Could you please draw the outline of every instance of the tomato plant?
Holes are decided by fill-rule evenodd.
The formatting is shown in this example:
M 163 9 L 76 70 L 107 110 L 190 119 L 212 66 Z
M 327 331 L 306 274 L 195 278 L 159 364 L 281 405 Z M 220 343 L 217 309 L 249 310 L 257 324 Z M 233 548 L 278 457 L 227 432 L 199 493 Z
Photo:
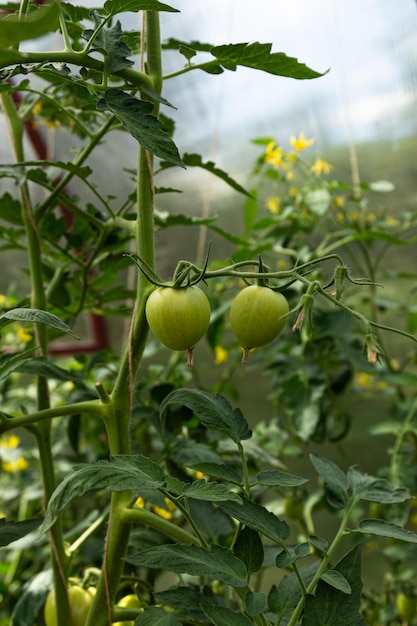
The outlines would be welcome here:
M 407 622 L 411 622 L 416 615 L 417 607 L 417 598 L 405 593 L 401 591 L 397 595 L 395 601 L 396 606 L 398 613 L 402 620 Z
M 207 297 L 202 290 L 194 286 L 181 288 L 160 287 L 154 290 L 149 297 L 146 304 L 146 317 L 152 332 L 164 345 L 173 350 L 184 350 L 193 348 L 198 341 L 203 337 L 209 325 L 210 319 L 210 305 Z
M 129 594 L 122 597 L 117 603 L 117 607 L 124 608 L 135 608 L 139 609 L 143 607 L 143 605 L 136 594 Z M 134 620 L 127 620 L 129 621 L 118 622 L 114 622 L 114 626 L 134 626 Z
M 282 294 L 267 287 L 258 285 L 251 285 L 243 289 L 233 300 L 230 311 L 230 321 L 232 329 L 245 351 L 266 345 L 278 336 L 284 327 L 289 310 L 288 302 Z
M 94 595 L 91 591 L 75 585 L 73 585 L 68 587 L 68 598 L 70 610 L 71 622 L 72 626 L 85 626 Z M 55 591 L 53 588 L 49 593 L 47 597 L 44 609 L 44 617 L 46 626 L 59 626 L 60 623 L 59 618 L 56 613 L 56 604 Z

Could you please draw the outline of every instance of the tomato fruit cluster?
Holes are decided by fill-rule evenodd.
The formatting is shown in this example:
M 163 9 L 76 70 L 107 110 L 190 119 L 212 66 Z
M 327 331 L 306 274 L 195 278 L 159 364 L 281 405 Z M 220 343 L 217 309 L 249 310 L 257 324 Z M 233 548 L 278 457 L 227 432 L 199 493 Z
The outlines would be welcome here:
M 289 308 L 286 298 L 280 293 L 264 286 L 252 285 L 245 288 L 237 295 L 232 304 L 230 312 L 230 319 L 232 330 L 243 347 L 248 350 L 252 348 L 264 346 L 269 343 L 279 335 L 285 324 Z
M 173 350 L 186 350 L 191 351 L 194 346 L 206 333 L 210 320 L 210 304 L 204 292 L 196 286 L 178 288 L 168 287 L 159 287 L 152 292 L 147 301 L 145 310 L 148 323 L 153 333 L 164 345 Z M 258 285 L 252 285 L 243 289 L 233 301 L 230 312 L 230 319 L 232 330 L 247 354 L 250 349 L 266 345 L 278 336 L 284 327 L 289 309 L 288 302 L 282 294 L 267 287 Z
M 75 585 L 68 588 L 68 596 L 72 626 L 85 626 L 88 614 L 93 598 L 93 593 L 79 586 Z M 53 588 L 48 595 L 46 601 L 44 608 L 44 617 L 46 626 L 59 626 L 56 616 L 56 607 L 55 592 Z

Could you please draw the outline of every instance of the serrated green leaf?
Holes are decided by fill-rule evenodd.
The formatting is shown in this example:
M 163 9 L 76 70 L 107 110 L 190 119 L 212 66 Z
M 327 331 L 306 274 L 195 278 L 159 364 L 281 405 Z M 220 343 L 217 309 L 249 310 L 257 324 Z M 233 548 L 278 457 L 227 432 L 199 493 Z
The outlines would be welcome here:
M 118 89 L 114 88 L 110 88 L 105 91 L 104 95 L 97 103 L 98 110 L 110 110 L 132 136 L 147 150 L 159 157 L 181 167 L 186 167 L 180 157 L 176 146 L 169 135 L 164 129 L 163 123 L 153 114 L 154 107 L 149 101 L 137 99 Z
M 135 620 L 135 626 L 181 626 L 182 624 L 177 617 L 178 612 L 168 611 L 161 607 L 153 606 L 146 606 L 144 609 Z
M 235 502 L 240 503 L 241 499 L 239 495 L 233 492 L 223 484 L 212 482 L 207 482 L 203 479 L 201 479 L 185 485 L 183 489 L 183 494 L 187 497 L 202 500 L 215 502 L 226 501 L 230 500 Z
M 408 489 L 396 487 L 392 486 L 389 482 L 384 479 L 377 478 L 364 474 L 358 467 L 354 466 L 348 469 L 347 477 L 353 492 L 364 500 L 375 502 L 388 503 L 395 503 L 407 501 L 411 497 Z
M 143 10 L 171 12 L 180 12 L 179 10 L 156 0 L 106 0 L 104 7 L 105 11 L 110 15 L 115 15 L 122 12 L 138 12 Z
M 255 617 L 261 614 L 264 609 L 266 605 L 267 599 L 265 594 L 261 592 L 248 591 L 245 597 L 245 604 L 246 610 L 249 616 Z
M 202 612 L 201 605 L 217 605 L 217 600 L 210 585 L 194 585 L 188 584 L 187 588 L 184 586 L 172 587 L 169 589 L 161 591 L 156 591 L 154 595 L 158 603 L 162 603 L 174 609 L 182 609 L 187 606 L 187 618 L 195 620 L 199 622 L 204 621 L 204 613 Z
M 268 604 L 272 612 L 278 615 L 280 618 L 291 613 L 301 598 L 302 592 L 297 574 L 293 573 L 284 577 L 280 582 L 278 586 L 273 586 L 268 596 Z M 316 573 L 318 566 L 318 562 L 313 562 L 307 566 L 298 570 L 306 588 L 311 581 Z
M 336 589 L 346 594 L 350 594 L 352 591 L 351 586 L 342 574 L 336 570 L 327 570 L 321 577 L 322 580 Z
M 240 505 L 233 502 L 226 502 L 219 504 L 220 508 L 239 521 L 269 538 L 281 545 L 289 537 L 290 530 L 286 522 L 282 521 L 262 506 L 247 499 L 242 497 L 242 504 Z
M 228 608 L 217 606 L 202 606 L 202 610 L 214 626 L 252 626 L 253 622 L 243 614 L 241 612 L 237 613 Z
M 37 529 L 40 525 L 43 519 L 39 518 L 40 519 L 30 519 L 18 522 L 8 521 L 5 519 L 0 519 L 0 546 L 5 546 L 21 538 Z
M 154 221 L 155 225 L 158 229 L 169 228 L 175 226 L 185 226 L 208 225 L 216 221 L 216 217 L 210 218 L 201 218 L 179 214 L 173 214 L 166 212 L 156 211 L 154 214 Z
M 19 226 L 23 224 L 21 213 L 21 207 L 20 203 L 17 199 L 12 197 L 10 193 L 6 192 L 0 199 L 0 218 L 12 224 Z
M 264 557 L 264 552 L 263 545 L 258 533 L 247 526 L 246 525 L 240 532 L 234 548 L 234 553 L 245 565 L 249 574 L 259 571 L 263 565 Z
M 165 412 L 169 405 L 178 404 L 185 406 L 192 410 L 197 417 L 207 426 L 220 431 L 226 434 L 236 443 L 251 437 L 251 432 L 243 415 L 239 409 L 233 409 L 227 399 L 218 394 L 214 397 L 202 390 L 196 389 L 177 389 L 170 393 L 163 401 L 160 408 L 161 418 L 163 419 Z
M 216 59 L 219 65 L 225 69 L 235 71 L 238 66 L 242 66 L 267 72 L 274 75 L 284 76 L 299 79 L 311 79 L 323 76 L 323 73 L 316 72 L 294 58 L 280 52 L 271 53 L 272 44 L 255 42 L 256 43 L 241 43 L 224 45 L 213 47 L 210 52 Z
M 365 519 L 360 521 L 359 528 L 351 529 L 348 532 L 355 533 L 370 534 L 372 535 L 388 537 L 411 543 L 417 543 L 417 534 L 412 531 L 405 529 L 402 527 L 387 521 L 378 519 Z
M 145 567 L 163 569 L 173 572 L 201 576 L 220 581 L 235 587 L 245 587 L 247 583 L 246 578 L 246 569 L 242 561 L 233 555 L 229 549 L 214 545 L 208 550 L 196 546 L 176 545 L 165 545 L 154 547 L 127 558 L 127 562 Z
M 265 485 L 271 486 L 275 486 L 292 487 L 301 485 L 306 483 L 309 479 L 298 476 L 288 473 L 276 470 L 267 470 L 258 473 L 256 478 L 259 483 Z
M 133 66 L 133 61 L 127 57 L 133 54 L 131 50 L 124 40 L 124 34 L 119 20 L 110 28 L 102 28 L 98 33 L 93 44 L 95 49 L 99 49 L 105 53 L 104 63 L 106 70 L 110 73 L 114 73 Z
M 311 453 L 310 458 L 313 465 L 316 470 L 324 479 L 329 490 L 344 504 L 346 504 L 348 500 L 348 488 L 349 486 L 347 478 L 343 471 L 333 462 L 315 453 Z
M 27 323 L 40 323 L 60 330 L 67 334 L 68 334 L 77 339 L 80 338 L 71 330 L 72 329 L 54 314 L 39 309 L 21 308 L 16 308 L 5 312 L 0 315 L 0 328 L 11 321 L 17 321 Z
M 7 14 L 0 19 L 0 49 L 7 48 L 15 45 L 22 41 L 36 39 L 48 33 L 56 31 L 59 26 L 59 16 L 58 5 L 53 2 L 43 6 L 39 7 L 21 19 L 17 13 Z
M 64 479 L 53 493 L 48 505 L 44 521 L 40 529 L 40 534 L 49 529 L 61 513 L 75 497 L 81 497 L 90 491 L 101 490 L 121 492 L 127 490 L 132 490 L 138 494 L 146 490 L 155 490 L 162 486 L 164 482 L 165 475 L 161 467 L 150 459 L 142 455 L 115 455 L 108 461 L 101 460 L 94 463 L 76 466 L 75 471 Z
M 242 478 L 239 473 L 232 468 L 224 464 L 202 462 L 189 465 L 189 468 L 202 473 L 213 478 L 218 479 L 238 485 L 242 485 Z
M 183 162 L 186 167 L 199 167 L 211 173 L 219 178 L 236 191 L 244 195 L 251 197 L 251 193 L 245 189 L 239 183 L 229 176 L 229 174 L 215 165 L 213 161 L 204 162 L 201 155 L 193 153 L 185 153 L 182 158 Z M 162 162 L 160 165 L 161 169 L 167 169 L 176 164 Z
M 314 596 L 309 594 L 306 599 L 304 617 L 304 623 L 316 626 L 347 626 L 366 626 L 366 622 L 360 615 L 359 611 L 360 607 L 362 586 L 361 575 L 361 546 L 356 546 L 336 565 L 335 569 L 350 586 L 352 592 L 348 594 L 321 580 L 317 586 Z M 335 576 L 332 574 L 335 583 Z

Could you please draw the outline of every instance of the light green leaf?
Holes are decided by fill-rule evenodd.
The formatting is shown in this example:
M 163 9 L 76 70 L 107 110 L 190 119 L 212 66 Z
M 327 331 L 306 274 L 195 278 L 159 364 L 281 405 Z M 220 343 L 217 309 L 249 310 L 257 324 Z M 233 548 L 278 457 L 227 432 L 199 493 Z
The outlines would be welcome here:
M 359 528 L 349 530 L 349 532 L 354 533 L 370 534 L 372 535 L 388 537 L 411 543 L 417 543 L 417 534 L 412 531 L 402 528 L 402 527 L 387 521 L 378 519 L 365 519 L 360 522 Z
M 246 569 L 242 561 L 233 555 L 230 550 L 214 544 L 210 550 L 190 545 L 163 545 L 154 547 L 142 551 L 136 555 L 126 558 L 129 563 L 151 568 L 162 569 L 173 572 L 205 577 L 215 580 L 219 580 L 234 587 L 245 587 L 247 583 L 246 578 Z
M 305 201 L 309 209 L 316 215 L 321 216 L 325 214 L 328 210 L 330 206 L 331 200 L 331 195 L 327 189 L 316 189 L 308 192 L 305 197 Z
M 0 21 L 0 49 L 7 48 L 15 45 L 24 40 L 31 40 L 36 39 L 50 32 L 57 31 L 59 24 L 59 13 L 57 3 L 52 2 L 33 11 L 23 18 L 21 18 L 15 13 L 3 15 Z
M 376 192 L 382 193 L 386 193 L 391 192 L 395 190 L 395 186 L 391 181 L 383 180 L 378 180 L 380 181 L 376 181 L 369 183 L 369 189 Z
M 251 437 L 251 432 L 243 415 L 239 409 L 233 409 L 227 399 L 218 394 L 214 397 L 202 390 L 196 389 L 179 389 L 173 391 L 165 398 L 160 407 L 161 418 L 164 419 L 164 414 L 168 406 L 174 404 L 180 404 L 191 409 L 198 418 L 207 426 L 225 433 L 236 443 Z
M 154 108 L 151 102 L 144 100 L 140 100 L 127 94 L 119 89 L 111 88 L 105 91 L 104 95 L 97 103 L 97 109 L 102 110 L 110 110 L 132 136 L 147 150 L 159 157 L 181 167 L 186 167 L 180 157 L 176 146 L 169 135 L 164 129 L 164 125 L 153 113 Z
M 228 70 L 235 71 L 238 66 L 242 66 L 267 72 L 274 75 L 284 76 L 299 79 L 309 79 L 323 76 L 323 74 L 315 71 L 300 62 L 296 59 L 281 52 L 271 53 L 272 44 L 255 42 L 251 44 L 247 43 L 241 43 L 217 46 L 211 49 L 211 54 L 216 57 L 217 66 Z M 210 65 L 216 65 L 214 62 L 209 62 L 202 69 L 209 71 L 217 68 L 210 68 Z
M 0 315 L 0 328 L 11 321 L 17 321 L 27 323 L 40 323 L 57 329 L 78 339 L 80 338 L 61 320 L 54 314 L 39 309 L 21 308 L 16 308 L 5 312 Z
M 338 571 L 333 569 L 334 570 L 329 570 L 322 575 L 321 579 L 336 589 L 346 594 L 350 594 L 352 590 L 350 585 L 344 576 Z

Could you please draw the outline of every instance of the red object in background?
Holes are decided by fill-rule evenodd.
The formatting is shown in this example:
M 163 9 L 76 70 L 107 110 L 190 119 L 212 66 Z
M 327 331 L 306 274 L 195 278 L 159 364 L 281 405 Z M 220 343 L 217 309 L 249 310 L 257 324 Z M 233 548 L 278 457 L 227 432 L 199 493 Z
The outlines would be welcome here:
M 50 353 L 64 355 L 96 352 L 109 346 L 107 331 L 104 318 L 100 316 L 92 314 L 86 314 L 88 318 L 88 328 L 91 336 L 84 337 L 79 341 L 58 343 L 54 346 L 50 346 Z M 36 128 L 30 120 L 25 122 L 25 132 L 29 139 L 39 159 L 44 160 L 48 160 L 47 147 L 44 139 L 38 128 Z M 73 215 L 67 208 L 60 206 L 62 212 L 66 218 L 68 229 L 71 229 Z M 13 98 L 17 105 L 21 100 L 20 96 L 18 92 L 13 92 Z

